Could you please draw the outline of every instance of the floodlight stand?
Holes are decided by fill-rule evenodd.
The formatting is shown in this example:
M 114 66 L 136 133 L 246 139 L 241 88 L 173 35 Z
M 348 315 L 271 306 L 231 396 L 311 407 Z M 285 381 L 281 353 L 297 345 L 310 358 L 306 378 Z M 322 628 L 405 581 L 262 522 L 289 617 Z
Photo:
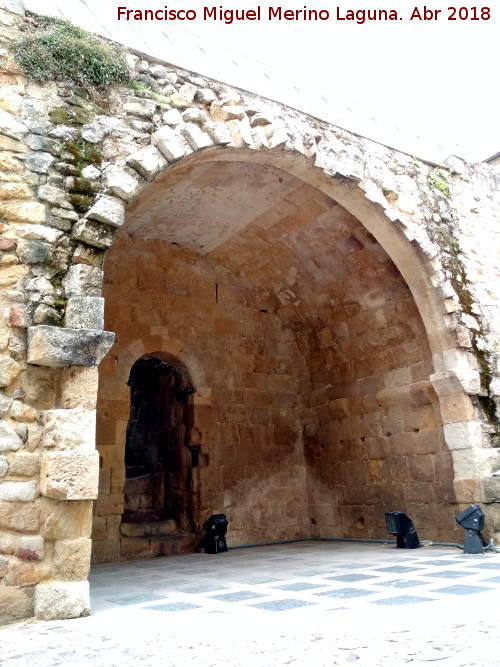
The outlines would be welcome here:
M 464 553 L 473 554 L 479 554 L 483 552 L 483 542 L 480 533 L 474 530 L 470 529 L 466 529 L 464 539 Z

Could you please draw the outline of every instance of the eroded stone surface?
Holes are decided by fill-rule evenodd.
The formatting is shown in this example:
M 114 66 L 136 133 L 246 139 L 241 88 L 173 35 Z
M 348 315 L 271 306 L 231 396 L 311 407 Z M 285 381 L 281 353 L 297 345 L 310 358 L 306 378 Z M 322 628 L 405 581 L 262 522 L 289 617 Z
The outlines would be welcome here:
M 76 618 L 90 615 L 90 609 L 89 585 L 87 581 L 82 581 L 78 582 L 55 582 L 36 585 L 34 603 L 34 612 L 36 617 L 41 620 Z

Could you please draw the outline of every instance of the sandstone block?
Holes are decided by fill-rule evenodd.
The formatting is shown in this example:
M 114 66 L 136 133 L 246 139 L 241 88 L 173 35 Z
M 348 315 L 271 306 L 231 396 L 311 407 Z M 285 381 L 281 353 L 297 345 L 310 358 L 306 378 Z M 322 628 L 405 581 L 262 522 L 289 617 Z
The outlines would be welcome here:
M 342 419 L 349 416 L 349 403 L 348 399 L 344 398 L 340 398 L 329 401 L 329 409 L 332 415 L 333 419 Z
M 60 540 L 55 543 L 53 554 L 53 571 L 55 580 L 76 581 L 85 580 L 89 574 L 92 543 L 87 537 L 73 540 Z
M 25 124 L 8 112 L 0 108 L 0 133 L 5 135 L 15 140 L 21 140 L 29 131 Z
M 105 223 L 113 227 L 118 228 L 122 226 L 124 221 L 124 204 L 122 200 L 116 197 L 102 195 L 95 203 L 87 213 L 86 218 Z
M 40 532 L 47 540 L 66 539 L 75 539 L 81 537 L 90 537 L 92 522 L 92 501 L 87 500 L 83 501 L 66 501 L 62 502 L 43 497 L 39 499 Z
M 148 146 L 134 153 L 127 158 L 127 164 L 138 171 L 146 180 L 151 180 L 161 171 L 166 167 L 168 163 L 160 151 L 154 146 Z
M 98 330 L 72 329 L 63 329 L 58 327 L 44 326 L 38 326 L 28 328 L 28 363 L 44 366 L 58 367 L 78 365 L 89 366 L 97 366 L 102 360 L 111 347 L 114 341 L 114 333 Z
M 143 184 L 142 180 L 136 176 L 132 175 L 131 170 L 128 171 L 115 165 L 111 165 L 103 171 L 103 184 L 115 195 L 128 203 L 140 192 Z
M 488 477 L 493 470 L 497 470 L 500 466 L 499 458 L 500 454 L 497 450 L 489 449 L 460 449 L 452 451 L 455 480 L 481 478 Z
M 33 481 L 24 482 L 12 481 L 3 481 L 0 485 L 0 502 L 30 502 L 35 500 L 37 493 L 37 482 L 33 480 Z
M 5 357 L 0 359 L 0 387 L 9 387 L 18 375 L 21 369 L 20 365 L 13 359 Z
M 92 500 L 97 498 L 98 486 L 99 456 L 97 452 L 77 451 L 67 451 L 49 452 L 42 454 L 41 461 L 40 485 L 42 496 L 60 500 Z
M 0 200 L 18 199 L 32 199 L 34 195 L 33 191 L 30 187 L 23 183 L 17 183 L 5 183 L 0 186 Z
M 48 449 L 55 449 L 59 451 L 72 450 L 77 450 L 81 452 L 93 452 L 95 448 L 96 410 L 64 409 L 47 410 L 43 415 L 44 426 L 44 430 L 42 438 L 42 446 Z
M 4 421 L 0 419 L 0 452 L 13 451 L 17 451 L 22 444 L 22 440 L 20 438 L 10 426 Z
M 79 296 L 101 296 L 101 291 L 103 276 L 102 268 L 82 264 L 78 264 L 70 267 L 62 282 L 64 288 L 68 297 Z
M 26 503 L 22 502 L 18 503 L 4 502 L 0 502 L 0 527 L 23 532 L 37 532 L 40 525 L 39 510 L 36 503 Z
M 34 611 L 37 618 L 43 620 L 74 618 L 86 616 L 90 615 L 90 606 L 89 585 L 88 581 L 79 581 L 77 582 L 55 582 L 38 584 L 35 591 Z
M 48 581 L 51 577 L 51 568 L 47 563 L 39 562 L 30 562 L 20 560 L 11 562 L 5 578 L 7 586 L 33 586 L 41 582 Z
M 183 135 L 191 147 L 195 151 L 213 145 L 213 143 L 209 135 L 193 123 L 187 123 L 181 130 Z
M 451 450 L 475 448 L 481 448 L 483 445 L 483 439 L 481 425 L 478 421 L 470 421 L 466 422 L 457 422 L 444 425 L 444 434 L 446 443 Z
M 45 551 L 44 547 L 45 543 L 44 538 L 40 536 L 21 536 L 19 539 L 17 551 L 17 557 L 24 560 L 43 560 L 45 556 Z
M 18 621 L 25 618 L 33 616 L 33 600 L 32 591 L 28 588 L 17 588 L 0 586 L 0 626 Z
M 231 120 L 241 120 L 246 116 L 245 111 L 242 106 L 234 105 L 223 106 L 220 102 L 214 101 L 210 107 L 210 115 L 212 119 L 217 122 L 225 122 Z
M 81 219 L 73 228 L 71 238 L 96 248 L 103 250 L 110 248 L 113 242 L 115 235 L 115 228 L 102 223 L 85 219 Z
M 46 219 L 46 210 L 45 205 L 37 202 L 10 201 L 3 205 L 3 215 L 8 221 L 19 222 L 44 223 Z
M 102 330 L 104 327 L 104 299 L 100 297 L 89 297 L 80 296 L 76 297 L 70 297 L 67 302 L 65 317 L 65 326 L 74 329 L 89 329 Z
M 184 156 L 186 152 L 186 148 L 184 142 L 178 134 L 168 126 L 164 126 L 152 135 L 152 142 L 161 152 L 169 162 L 174 162 Z
M 12 419 L 22 422 L 34 422 L 38 420 L 39 416 L 38 411 L 26 404 L 19 400 L 15 400 L 12 405 L 11 411 L 10 415 Z
M 475 420 L 475 411 L 469 396 L 462 392 L 457 394 L 449 394 L 440 397 L 441 416 L 444 423 L 450 423 L 470 421 Z
M 61 389 L 61 401 L 62 407 L 66 409 L 73 408 L 80 408 L 86 410 L 94 410 L 97 398 L 98 380 L 99 376 L 97 367 L 70 367 L 64 369 L 62 376 Z
M 30 477 L 35 475 L 38 473 L 40 466 L 40 456 L 38 453 L 20 452 L 15 454 L 11 462 L 9 470 L 11 475 Z

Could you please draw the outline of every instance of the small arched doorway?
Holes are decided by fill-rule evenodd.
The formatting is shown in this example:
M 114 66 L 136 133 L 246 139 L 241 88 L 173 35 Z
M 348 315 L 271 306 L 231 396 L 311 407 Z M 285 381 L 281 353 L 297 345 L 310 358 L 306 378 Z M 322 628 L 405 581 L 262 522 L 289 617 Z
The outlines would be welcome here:
M 163 537 L 168 541 L 169 536 L 181 533 L 191 533 L 193 529 L 192 500 L 191 452 L 188 446 L 193 413 L 191 395 L 195 392 L 186 368 L 177 360 L 162 352 L 145 355 L 136 361 L 131 369 L 128 384 L 130 388 L 130 414 L 126 433 L 125 460 L 124 508 L 120 532 L 127 537 L 147 539 L 153 537 L 157 540 Z

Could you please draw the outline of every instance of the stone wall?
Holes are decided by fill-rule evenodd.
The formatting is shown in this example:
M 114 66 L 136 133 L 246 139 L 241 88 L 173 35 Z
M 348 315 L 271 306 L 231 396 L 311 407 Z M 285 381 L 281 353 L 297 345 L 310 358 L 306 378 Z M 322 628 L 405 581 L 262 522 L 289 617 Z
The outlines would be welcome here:
M 496 410 L 500 394 L 498 291 L 498 176 L 493 169 L 452 158 L 445 166 L 430 165 L 246 92 L 128 54 L 131 76 L 157 91 L 117 85 L 95 96 L 61 83 L 36 85 L 26 79 L 11 55 L 23 14 L 0 10 L 0 181 L 0 315 L 0 623 L 34 615 L 40 618 L 71 617 L 89 613 L 87 576 L 91 551 L 92 505 L 94 554 L 99 561 L 144 554 L 135 541 L 119 532 L 123 505 L 125 431 L 129 413 L 128 377 L 133 363 L 146 354 L 162 353 L 177 358 L 188 370 L 195 387 L 190 445 L 199 450 L 199 465 L 192 468 L 193 520 L 195 533 L 212 512 L 227 513 L 233 545 L 266 540 L 335 536 L 385 538 L 384 511 L 401 508 L 412 516 L 422 539 L 462 541 L 453 517 L 471 502 L 480 502 L 486 513 L 488 537 L 498 537 L 498 416 Z

